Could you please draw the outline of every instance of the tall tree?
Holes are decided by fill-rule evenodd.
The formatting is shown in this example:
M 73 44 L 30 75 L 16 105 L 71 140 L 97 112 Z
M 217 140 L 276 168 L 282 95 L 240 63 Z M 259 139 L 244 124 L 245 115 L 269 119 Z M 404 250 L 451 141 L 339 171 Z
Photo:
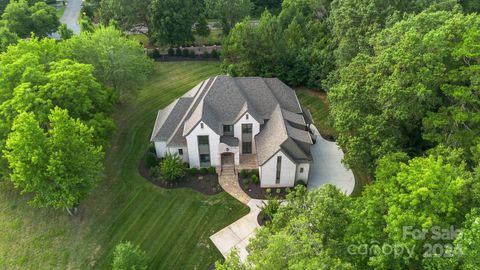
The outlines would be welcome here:
M 401 19 L 404 14 L 413 14 L 421 12 L 427 8 L 450 10 L 456 4 L 456 0 L 436 0 L 428 1 L 406 0 L 401 1 L 393 0 L 334 0 L 332 3 L 332 11 L 329 19 L 332 26 L 332 33 L 337 45 L 335 52 L 336 62 L 339 68 L 346 65 L 360 52 L 368 54 L 372 52 L 372 48 L 369 43 L 369 39 L 376 33 L 380 31 L 386 26 Z
M 0 27 L 0 52 L 2 52 L 6 51 L 6 50 L 9 45 L 13 45 L 16 44 L 19 38 L 15 33 L 11 32 L 8 28 L 4 27 Z
M 25 0 L 14 0 L 9 4 L 8 4 L 1 18 L 5 21 L 5 26 L 11 31 L 23 38 L 29 37 L 33 33 L 39 37 L 44 37 L 51 33 L 55 32 L 60 24 L 54 7 L 48 6 L 45 2 L 41 1 L 30 4 Z
M 194 0 L 153 0 L 150 6 L 151 20 L 151 28 L 152 26 L 151 34 L 157 41 L 163 44 L 177 46 L 185 45 L 194 41 L 194 38 L 192 29 L 199 16 L 199 11 L 201 7 L 199 2 Z
M 21 113 L 14 121 L 11 134 L 9 134 L 4 152 L 4 156 L 7 160 L 12 171 L 10 176 L 16 187 L 20 189 L 25 193 L 33 193 L 32 205 L 42 207 L 64 208 L 71 213 L 70 209 L 78 206 L 81 200 L 85 198 L 96 184 L 100 178 L 102 167 L 103 154 L 102 149 L 93 145 L 93 130 L 80 122 L 69 117 L 68 111 L 55 108 L 49 116 L 49 127 L 46 132 L 41 128 L 33 113 Z
M 250 253 L 245 269 L 354 269 L 352 265 L 346 262 L 347 255 L 343 240 L 346 228 L 350 221 L 347 209 L 350 207 L 350 199 L 330 184 L 307 193 L 306 189 L 301 186 L 287 196 L 286 203 L 282 205 L 274 216 L 272 223 L 260 229 L 252 240 L 249 247 Z M 228 261 L 222 269 L 240 269 L 234 261 Z M 236 259 L 231 256 L 230 260 Z
M 148 59 L 139 43 L 126 37 L 123 33 L 112 26 L 97 28 L 93 33 L 85 32 L 66 41 L 61 44 L 63 52 L 66 57 L 82 63 L 90 64 L 94 66 L 94 74 L 97 79 L 105 85 L 111 87 L 120 95 L 138 87 L 146 80 L 147 76 L 151 73 L 153 66 L 152 62 Z
M 222 26 L 223 32 L 226 36 L 234 26 L 236 23 L 242 21 L 245 17 L 249 16 L 253 8 L 253 5 L 250 0 L 205 0 L 206 9 L 210 16 L 210 17 L 219 19 Z
M 434 233 L 450 230 L 452 226 L 460 228 L 465 218 L 465 214 L 473 207 L 478 206 L 479 201 L 475 199 L 474 181 L 471 173 L 466 170 L 465 164 L 461 160 L 461 151 L 450 149 L 448 154 L 442 156 L 432 155 L 427 157 L 415 158 L 407 162 L 405 154 L 397 154 L 380 159 L 376 175 L 376 182 L 365 190 L 363 196 L 356 202 L 352 212 L 352 222 L 349 227 L 346 239 L 355 246 L 367 245 L 371 249 L 377 248 L 402 247 L 403 254 L 396 254 L 385 252 L 371 252 L 367 254 L 354 253 L 352 258 L 358 268 L 363 269 L 367 268 L 382 269 L 386 268 L 401 269 L 425 269 L 428 265 L 438 263 L 446 263 L 440 260 L 436 262 L 430 259 L 443 254 L 427 253 L 426 247 L 436 245 L 452 245 L 455 236 L 440 238 Z M 424 238 L 417 232 L 425 232 Z
M 339 135 L 338 142 L 346 152 L 345 159 L 347 165 L 367 167 L 372 173 L 376 159 L 390 152 L 401 150 L 416 155 L 433 146 L 432 142 L 426 141 L 422 137 L 422 122 L 427 115 L 431 115 L 431 120 L 435 121 L 433 117 L 444 112 L 443 106 L 447 107 L 452 105 L 464 113 L 475 112 L 475 84 L 468 86 L 470 78 L 475 74 L 469 66 L 476 65 L 474 61 L 465 62 L 458 48 L 464 48 L 469 39 L 464 37 L 469 29 L 478 28 L 478 16 L 446 11 L 431 12 L 427 11 L 399 22 L 377 34 L 371 44 L 374 49 L 372 55 L 360 54 L 346 67 L 339 71 L 338 82 L 330 89 L 329 96 L 334 125 Z M 434 142 L 447 142 L 436 136 L 436 130 L 455 129 L 455 125 L 463 123 L 459 118 L 457 123 L 451 122 L 454 116 L 444 115 L 449 117 L 433 125 L 430 120 L 425 120 L 427 131 L 425 138 Z M 455 94 L 455 99 L 444 97 L 457 86 L 466 94 L 462 97 Z M 473 128 L 469 136 L 477 135 L 477 125 L 474 119 L 463 122 Z M 471 95 L 472 104 L 463 107 L 465 96 Z M 461 146 L 461 140 L 456 140 L 458 144 L 448 143 L 453 146 Z
M 326 20 L 330 10 L 329 1 L 284 1 L 281 13 L 276 17 L 267 12 L 263 13 L 257 26 L 253 25 L 248 19 L 236 25 L 222 44 L 222 66 L 229 73 L 241 76 L 257 76 L 278 77 L 290 85 L 305 85 L 316 88 L 320 88 L 322 80 L 326 78 L 334 66 L 333 49 L 329 34 L 330 30 Z
M 100 16 L 103 23 L 107 26 L 112 20 L 116 21 L 121 30 L 142 33 L 150 36 L 149 32 L 150 28 L 149 26 L 150 18 L 150 8 L 151 0 L 137 0 L 133 1 L 131 0 L 103 0 L 100 4 Z

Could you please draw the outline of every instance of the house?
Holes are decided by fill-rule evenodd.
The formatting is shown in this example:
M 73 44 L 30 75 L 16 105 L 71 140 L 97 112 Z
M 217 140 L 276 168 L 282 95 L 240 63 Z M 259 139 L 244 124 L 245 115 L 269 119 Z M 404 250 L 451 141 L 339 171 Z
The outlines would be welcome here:
M 310 113 L 299 104 L 295 91 L 276 78 L 242 77 L 218 76 L 203 81 L 177 100 L 158 112 L 151 139 L 155 146 L 157 157 L 162 158 L 168 153 L 176 153 L 191 167 L 205 167 L 216 166 L 222 173 L 225 168 L 234 168 L 234 172 L 242 168 L 258 168 L 261 187 L 292 187 L 298 179 L 307 182 L 312 159 L 310 149 L 315 140 L 309 127 L 313 123 Z

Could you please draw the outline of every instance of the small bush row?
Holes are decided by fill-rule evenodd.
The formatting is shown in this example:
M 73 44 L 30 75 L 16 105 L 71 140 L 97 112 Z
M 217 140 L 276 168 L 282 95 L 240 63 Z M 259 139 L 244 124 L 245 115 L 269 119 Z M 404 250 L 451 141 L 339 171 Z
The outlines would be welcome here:
M 195 176 L 200 174 L 202 175 L 211 174 L 215 174 L 216 172 L 216 168 L 212 166 L 208 168 L 199 168 L 201 169 L 196 168 L 192 168 L 188 169 L 188 174 L 191 176 Z

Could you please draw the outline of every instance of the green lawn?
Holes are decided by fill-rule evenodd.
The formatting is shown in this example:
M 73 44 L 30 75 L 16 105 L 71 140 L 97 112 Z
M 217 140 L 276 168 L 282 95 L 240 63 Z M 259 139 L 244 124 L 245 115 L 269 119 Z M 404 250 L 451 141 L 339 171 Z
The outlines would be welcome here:
M 222 257 L 207 237 L 247 213 L 248 209 L 224 192 L 211 198 L 189 189 L 165 190 L 157 187 L 145 181 L 137 172 L 138 163 L 147 147 L 150 133 L 158 110 L 205 78 L 220 73 L 218 63 L 200 62 L 156 63 L 155 73 L 148 85 L 126 101 L 116 114 L 117 129 L 112 139 L 112 147 L 108 153 L 106 175 L 105 179 L 89 198 L 82 204 L 78 216 L 72 219 L 63 212 L 30 208 L 26 202 L 26 196 L 21 196 L 6 182 L 0 182 L 0 269 L 109 269 L 111 261 L 111 254 L 116 244 L 124 240 L 129 240 L 141 246 L 150 257 L 150 269 L 204 269 Z

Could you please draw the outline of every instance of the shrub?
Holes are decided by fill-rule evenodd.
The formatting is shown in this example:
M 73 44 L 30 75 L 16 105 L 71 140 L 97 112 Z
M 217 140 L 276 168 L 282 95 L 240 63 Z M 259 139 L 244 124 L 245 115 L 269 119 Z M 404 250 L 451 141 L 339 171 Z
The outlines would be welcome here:
M 208 168 L 201 168 L 200 171 L 201 174 L 204 175 L 208 174 L 209 171 Z
M 185 176 L 186 172 L 186 169 L 181 158 L 176 154 L 175 155 L 169 154 L 167 154 L 165 158 L 161 161 L 160 167 L 160 171 L 161 177 L 163 180 L 171 182 L 176 181 Z
M 261 183 L 260 182 L 258 176 L 256 174 L 252 174 L 251 178 L 252 182 L 252 183 L 257 184 Z
M 281 189 L 279 188 L 277 188 L 276 191 L 277 194 L 280 194 L 281 193 Z
M 150 169 L 158 165 L 158 160 L 156 154 L 149 151 L 146 155 L 145 160 L 147 168 Z
M 273 215 L 277 213 L 280 206 L 280 201 L 276 199 L 271 199 L 264 203 L 263 204 L 263 211 L 271 220 L 273 217 Z
M 149 146 L 148 151 L 148 152 L 156 154 L 156 150 L 155 145 L 154 146 L 153 144 Z
M 161 54 L 160 56 L 160 52 L 158 48 L 155 48 L 153 51 L 152 57 L 155 59 L 160 58 Z
M 259 176 L 258 169 L 252 169 L 251 172 L 252 175 L 256 175 L 258 177 Z
M 203 54 L 203 58 L 210 58 L 210 53 L 207 51 L 206 50 Z
M 213 58 L 218 58 L 219 56 L 218 52 L 216 52 L 218 51 L 214 49 L 213 51 L 212 49 L 211 56 Z
M 175 55 L 179 57 L 183 56 L 182 55 L 182 49 L 180 48 L 176 48 L 175 51 Z
M 184 57 L 189 57 L 190 55 L 190 51 L 189 50 L 185 48 L 184 50 L 183 48 L 182 55 Z
M 169 48 L 167 52 L 169 56 L 174 56 L 175 54 L 175 50 L 173 48 Z
M 115 248 L 113 256 L 112 270 L 127 270 L 134 269 L 143 270 L 147 269 L 147 259 L 145 251 L 142 251 L 139 246 L 135 246 L 129 241 L 118 244 Z
M 250 179 L 246 178 L 244 180 L 243 178 L 243 183 L 244 185 L 248 185 L 250 183 Z
M 305 187 L 307 186 L 306 182 L 303 180 L 298 180 L 295 182 L 295 186 L 301 185 Z
M 266 191 L 267 194 L 271 194 L 271 188 L 267 188 Z
M 240 172 L 240 176 L 243 178 L 247 178 L 249 175 L 249 171 L 245 169 L 242 169 Z
M 196 58 L 196 54 L 194 50 L 189 51 L 190 55 L 188 55 L 192 58 Z
M 212 174 L 216 174 L 216 168 L 212 166 L 208 168 L 209 173 Z
M 193 176 L 198 175 L 199 171 L 197 168 L 190 168 L 188 171 L 189 175 Z
M 150 176 L 151 176 L 156 179 L 159 179 L 161 177 L 160 166 L 156 165 L 158 166 L 155 166 L 151 168 L 150 168 L 149 172 Z

